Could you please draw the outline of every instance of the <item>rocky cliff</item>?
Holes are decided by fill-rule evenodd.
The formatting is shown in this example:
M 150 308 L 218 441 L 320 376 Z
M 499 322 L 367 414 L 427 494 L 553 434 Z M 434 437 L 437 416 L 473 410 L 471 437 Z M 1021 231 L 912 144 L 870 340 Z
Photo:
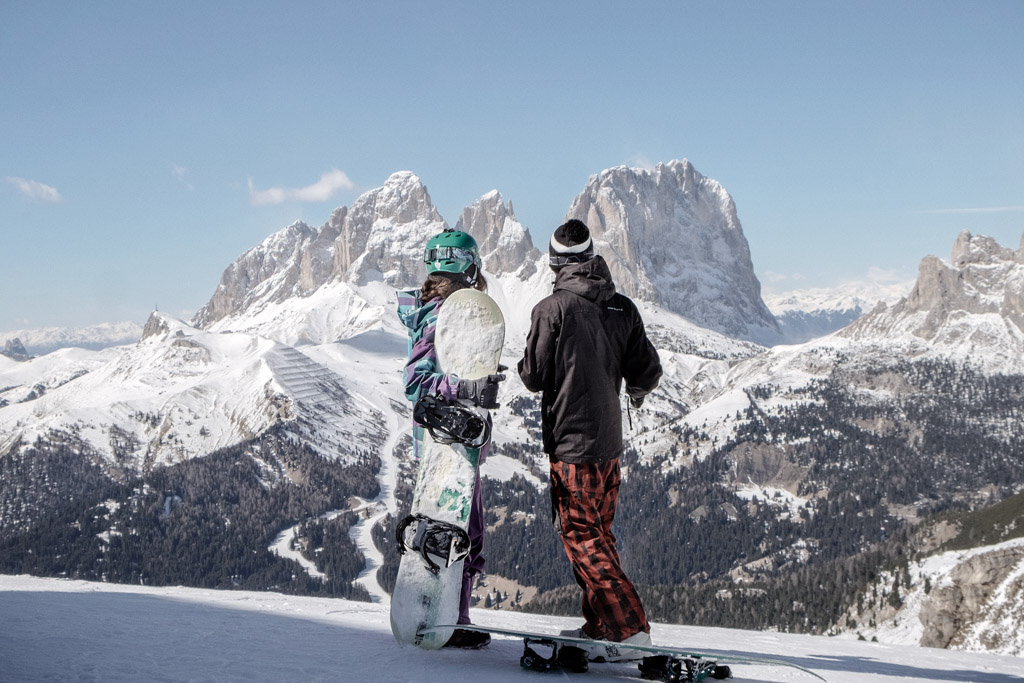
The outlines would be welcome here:
M 598 252 L 604 255 L 621 290 L 630 296 L 659 304 L 701 326 L 731 336 L 763 343 L 776 343 L 781 337 L 777 322 L 761 298 L 760 284 L 755 275 L 749 249 L 732 199 L 719 182 L 702 176 L 687 160 L 658 164 L 653 171 L 622 167 L 614 168 L 591 177 L 585 189 L 573 202 L 567 216 L 585 221 L 594 235 Z
M 920 264 L 916 284 L 908 296 L 893 306 L 881 306 L 838 334 L 857 341 L 886 340 L 907 335 L 963 357 L 971 357 L 992 367 L 1019 368 L 1024 361 L 1024 238 L 1020 249 L 1015 250 L 1001 246 L 993 238 L 964 231 L 955 240 L 950 263 L 929 255 Z

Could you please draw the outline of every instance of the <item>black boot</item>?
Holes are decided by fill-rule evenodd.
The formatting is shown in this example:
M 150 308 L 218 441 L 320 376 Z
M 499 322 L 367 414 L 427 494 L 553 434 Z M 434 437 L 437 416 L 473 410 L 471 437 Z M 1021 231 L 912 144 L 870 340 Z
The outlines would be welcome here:
M 443 647 L 447 648 L 478 649 L 487 646 L 491 641 L 491 636 L 487 633 L 462 629 L 455 629 L 452 635 Z

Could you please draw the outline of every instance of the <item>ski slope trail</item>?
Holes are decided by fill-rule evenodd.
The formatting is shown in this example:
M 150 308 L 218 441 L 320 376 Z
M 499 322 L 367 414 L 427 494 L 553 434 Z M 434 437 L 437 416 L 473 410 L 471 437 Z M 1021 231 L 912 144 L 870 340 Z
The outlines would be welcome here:
M 378 478 L 380 485 L 380 492 L 376 498 L 367 502 L 359 509 L 360 519 L 350 530 L 350 537 L 366 558 L 366 566 L 354 582 L 365 587 L 374 603 L 387 603 L 391 598 L 377 580 L 377 571 L 383 564 L 383 555 L 377 548 L 373 538 L 373 529 L 386 518 L 388 514 L 394 514 L 397 510 L 395 491 L 397 483 L 397 468 L 396 459 L 392 456 L 402 433 L 402 426 L 406 420 L 399 415 L 389 406 L 384 406 L 382 401 L 374 405 L 388 418 L 388 436 L 382 447 L 380 455 L 382 465 Z M 356 396 L 361 399 L 366 400 L 364 396 Z
M 378 427 L 386 436 L 376 449 L 382 465 L 378 475 L 380 491 L 374 499 L 360 502 L 355 509 L 360 519 L 350 530 L 350 537 L 366 558 L 366 566 L 355 582 L 365 587 L 374 603 L 389 603 L 390 596 L 377 581 L 377 572 L 385 560 L 373 541 L 373 529 L 389 515 L 397 512 L 395 493 L 399 476 L 396 452 L 402 438 L 410 429 L 411 409 L 404 397 L 401 379 L 405 361 L 406 345 L 404 338 L 381 331 L 372 331 L 351 339 L 304 349 L 311 361 L 334 372 L 354 400 L 357 411 L 376 413 L 381 421 Z

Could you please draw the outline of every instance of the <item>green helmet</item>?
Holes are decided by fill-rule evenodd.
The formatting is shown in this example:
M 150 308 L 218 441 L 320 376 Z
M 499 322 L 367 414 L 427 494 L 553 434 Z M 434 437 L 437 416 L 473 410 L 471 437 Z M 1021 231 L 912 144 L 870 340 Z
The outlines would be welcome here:
M 474 281 L 481 266 L 477 243 L 468 233 L 453 230 L 449 228 L 428 240 L 425 250 L 424 259 L 428 275 L 436 272 L 455 273 L 464 273 Z

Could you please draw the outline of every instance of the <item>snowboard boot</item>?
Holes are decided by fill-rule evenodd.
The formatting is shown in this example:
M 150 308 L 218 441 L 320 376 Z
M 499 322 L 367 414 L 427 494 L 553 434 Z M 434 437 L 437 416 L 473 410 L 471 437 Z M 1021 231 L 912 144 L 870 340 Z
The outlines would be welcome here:
M 591 645 L 587 647 L 590 661 L 601 662 L 616 662 L 638 660 L 644 658 L 644 652 L 639 650 L 629 648 L 629 645 L 652 646 L 652 641 L 649 633 L 641 631 L 618 643 L 606 645 L 602 644 Z
M 488 645 L 491 641 L 491 636 L 486 633 L 456 628 L 449 639 L 443 646 L 443 648 L 479 649 Z

